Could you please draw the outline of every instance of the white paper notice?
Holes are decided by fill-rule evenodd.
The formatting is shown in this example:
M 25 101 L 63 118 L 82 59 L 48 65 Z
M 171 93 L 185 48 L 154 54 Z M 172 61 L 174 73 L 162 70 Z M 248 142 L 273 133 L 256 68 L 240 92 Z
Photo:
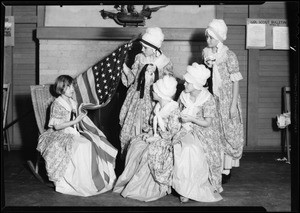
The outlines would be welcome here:
M 266 25 L 264 24 L 248 24 L 247 27 L 247 47 L 265 47 L 266 45 Z
M 288 27 L 273 27 L 273 49 L 289 49 L 289 34 Z

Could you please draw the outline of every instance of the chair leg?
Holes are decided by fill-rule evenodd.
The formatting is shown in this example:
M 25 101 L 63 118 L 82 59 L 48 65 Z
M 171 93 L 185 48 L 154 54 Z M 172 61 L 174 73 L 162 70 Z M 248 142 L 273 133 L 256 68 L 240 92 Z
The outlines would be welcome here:
M 36 164 L 35 169 L 36 173 L 40 172 L 39 171 L 39 165 L 41 157 L 41 155 L 39 151 L 37 154 Z
M 31 160 L 28 160 L 27 163 L 30 169 L 34 175 L 40 182 L 45 183 L 45 182 L 41 176 L 39 174 L 39 164 L 41 157 L 41 155 L 38 151 L 35 165 L 35 167 Z
M 285 133 L 286 146 L 287 154 L 287 163 L 290 163 L 290 142 L 289 133 L 287 128 L 286 126 Z
M 4 132 L 3 133 L 4 139 L 3 137 L 4 141 L 4 145 L 8 146 L 7 147 L 7 150 L 10 151 L 11 149 L 10 150 L 10 145 L 8 133 L 7 129 L 6 129 L 2 131 Z
M 7 141 L 8 151 L 10 151 L 11 150 L 10 143 L 9 139 L 8 130 L 5 130 L 6 139 Z

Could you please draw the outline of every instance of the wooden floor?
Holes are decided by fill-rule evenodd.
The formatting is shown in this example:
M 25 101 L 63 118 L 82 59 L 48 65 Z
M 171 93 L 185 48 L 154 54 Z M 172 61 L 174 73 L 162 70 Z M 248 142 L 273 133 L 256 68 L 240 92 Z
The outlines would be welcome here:
M 45 207 L 48 212 L 53 208 L 56 212 L 59 210 L 66 212 L 73 210 L 77 212 L 90 212 L 117 211 L 117 210 L 130 212 L 138 210 L 147 211 L 155 211 L 155 210 L 171 212 L 186 211 L 195 211 L 199 212 L 214 210 L 227 211 L 248 211 L 253 212 L 258 209 L 250 209 L 253 207 L 261 207 L 267 211 L 279 211 L 286 212 L 291 211 L 291 165 L 277 159 L 282 157 L 280 153 L 258 153 L 250 152 L 244 153 L 240 163 L 240 167 L 232 169 L 232 175 L 229 183 L 223 184 L 224 192 L 221 193 L 223 200 L 215 203 L 204 203 L 192 201 L 185 204 L 180 203 L 178 197 L 173 194 L 168 195 L 156 201 L 150 202 L 142 202 L 131 199 L 126 199 L 111 191 L 103 194 L 87 198 L 60 194 L 56 192 L 51 188 L 41 183 L 35 178 L 27 167 L 26 160 L 20 151 L 4 152 L 3 158 L 5 211 L 22 212 L 29 211 L 41 212 Z M 66 209 L 60 209 L 63 207 L 69 207 Z

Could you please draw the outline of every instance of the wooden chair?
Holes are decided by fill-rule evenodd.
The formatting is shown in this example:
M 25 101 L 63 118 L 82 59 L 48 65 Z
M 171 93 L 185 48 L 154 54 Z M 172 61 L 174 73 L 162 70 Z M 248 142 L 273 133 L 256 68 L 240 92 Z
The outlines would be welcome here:
M 48 122 L 49 121 L 50 111 L 50 106 L 53 101 L 55 98 L 54 94 L 52 91 L 52 86 L 50 85 L 33 85 L 31 86 L 30 87 L 31 91 L 31 95 L 34 112 L 35 117 L 39 132 L 39 135 L 46 131 Z M 29 167 L 37 179 L 44 183 L 48 185 L 44 179 L 42 177 L 39 172 L 39 166 L 41 162 L 41 156 L 40 152 L 36 151 L 37 152 L 36 156 L 36 160 L 35 164 L 30 160 L 26 161 Z M 50 186 L 53 187 L 53 185 Z
M 10 151 L 10 143 L 7 128 L 6 129 L 7 117 L 8 107 L 10 92 L 10 83 L 6 83 L 8 84 L 3 84 L 3 130 L 4 142 L 4 146 L 7 146 L 7 150 Z
M 291 106 L 290 91 L 290 87 L 283 87 L 282 90 L 283 106 L 282 113 L 292 112 L 291 111 Z M 290 139 L 290 128 L 288 125 L 287 127 L 283 129 L 283 140 L 284 140 L 282 144 L 284 145 L 283 150 L 286 149 L 287 155 L 287 163 L 290 163 L 290 152 L 291 148 Z

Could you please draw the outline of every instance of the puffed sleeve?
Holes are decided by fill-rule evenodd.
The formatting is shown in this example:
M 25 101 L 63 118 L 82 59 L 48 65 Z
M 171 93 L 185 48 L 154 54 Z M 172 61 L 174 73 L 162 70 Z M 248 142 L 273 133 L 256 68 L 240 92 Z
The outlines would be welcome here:
M 123 68 L 128 72 L 122 72 L 121 79 L 124 86 L 128 87 L 135 81 L 139 68 L 141 60 L 141 54 L 137 54 L 135 57 L 135 59 L 134 64 L 133 64 L 131 69 L 127 67 Z
M 172 139 L 172 138 L 180 129 L 181 128 L 181 124 L 179 120 L 179 116 L 180 112 L 178 108 L 176 108 L 171 112 L 169 118 L 168 116 L 167 125 L 167 131 L 161 132 L 160 133 L 161 137 L 165 139 Z
M 172 136 L 180 130 L 181 126 L 181 124 L 179 120 L 180 115 L 180 111 L 178 107 L 177 109 L 176 109 L 172 112 L 170 117 L 169 120 L 168 124 L 168 128 L 170 131 Z
M 54 101 L 51 106 L 50 111 L 50 117 L 48 125 L 48 127 L 52 128 L 54 126 L 61 123 L 65 122 L 68 115 L 69 114 L 67 110 L 66 112 L 66 109 L 56 101 Z
M 239 81 L 243 79 L 243 78 L 239 70 L 239 65 L 236 54 L 229 50 L 228 53 L 228 63 L 227 61 L 228 69 L 229 74 L 230 72 L 230 77 L 231 81 Z

